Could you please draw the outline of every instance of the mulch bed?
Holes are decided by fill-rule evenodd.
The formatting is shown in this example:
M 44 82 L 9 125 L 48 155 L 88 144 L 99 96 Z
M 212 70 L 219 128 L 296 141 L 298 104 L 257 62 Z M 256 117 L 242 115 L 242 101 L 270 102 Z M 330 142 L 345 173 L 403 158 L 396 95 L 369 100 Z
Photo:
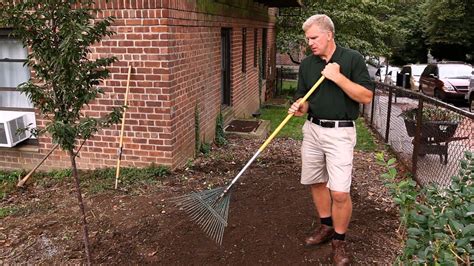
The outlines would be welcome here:
M 230 200 L 229 225 L 226 229 L 222 246 L 218 246 L 202 232 L 200 228 L 167 199 L 196 190 L 201 190 L 224 185 L 232 179 L 259 147 L 261 140 L 244 139 L 232 137 L 227 146 L 222 148 L 214 147 L 210 155 L 197 158 L 191 165 L 173 172 L 165 178 L 151 184 L 143 184 L 117 191 L 110 189 L 97 194 L 85 194 L 91 242 L 93 264 L 136 264 L 149 263 L 165 265 L 185 264 L 240 265 L 270 264 L 274 265 L 325 264 L 331 263 L 331 244 L 326 244 L 313 248 L 304 248 L 303 239 L 319 222 L 312 204 L 309 188 L 299 184 L 300 158 L 300 141 L 288 139 L 276 139 L 252 165 L 236 185 Z M 54 264 L 85 263 L 83 252 L 81 226 L 78 217 L 79 213 L 72 180 L 47 186 L 38 183 L 30 184 L 26 190 L 17 191 L 1 202 L 2 207 L 14 206 L 22 211 L 0 220 L 0 263 Z M 355 166 L 352 190 L 353 214 L 347 241 L 355 264 L 392 264 L 400 248 L 398 213 L 379 177 L 385 170 L 375 163 L 374 154 L 358 151 L 355 155 Z

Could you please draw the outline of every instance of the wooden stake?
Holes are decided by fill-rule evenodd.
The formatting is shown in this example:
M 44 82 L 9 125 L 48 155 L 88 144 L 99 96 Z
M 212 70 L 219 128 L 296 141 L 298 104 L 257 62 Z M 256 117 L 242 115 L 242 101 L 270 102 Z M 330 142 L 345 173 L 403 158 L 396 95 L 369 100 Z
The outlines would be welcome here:
M 126 88 L 126 92 L 125 96 L 124 103 L 125 108 L 123 113 L 122 120 L 120 136 L 118 152 L 118 157 L 117 161 L 116 170 L 115 189 L 119 188 L 118 187 L 118 181 L 120 173 L 120 166 L 122 157 L 123 147 L 123 137 L 125 122 L 126 113 L 128 100 L 129 88 L 130 79 L 131 75 L 131 71 L 132 67 L 130 66 L 129 66 L 127 79 Z
M 26 176 L 17 183 L 17 187 L 23 187 L 23 186 L 26 182 L 32 175 L 43 163 L 52 153 L 59 145 L 60 144 L 56 144 L 43 158 Z

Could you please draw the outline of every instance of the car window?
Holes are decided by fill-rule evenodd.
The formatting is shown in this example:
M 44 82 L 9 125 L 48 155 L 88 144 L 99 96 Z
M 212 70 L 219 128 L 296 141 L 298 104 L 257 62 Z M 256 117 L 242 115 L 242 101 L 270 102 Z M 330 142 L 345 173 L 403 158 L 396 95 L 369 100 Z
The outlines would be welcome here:
M 442 78 L 455 78 L 466 79 L 470 78 L 472 70 L 472 67 L 468 65 L 460 64 L 451 64 L 441 65 L 440 63 L 439 68 L 439 77 Z
M 421 76 L 426 77 L 431 76 L 429 75 L 433 75 L 437 76 L 437 66 L 434 64 L 431 64 L 427 65 L 425 69 L 423 71 Z
M 404 66 L 400 72 L 400 74 L 410 74 L 411 76 L 411 67 L 409 66 Z
M 411 67 L 412 75 L 415 76 L 419 76 L 421 75 L 423 71 L 426 66 L 427 65 L 412 65 Z

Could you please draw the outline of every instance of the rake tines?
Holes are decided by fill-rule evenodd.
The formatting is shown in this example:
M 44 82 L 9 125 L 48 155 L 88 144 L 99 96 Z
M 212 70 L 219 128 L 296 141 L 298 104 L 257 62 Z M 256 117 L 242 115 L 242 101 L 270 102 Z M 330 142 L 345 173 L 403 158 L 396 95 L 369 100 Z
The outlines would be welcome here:
M 221 196 L 225 188 L 221 187 L 222 188 L 217 188 L 200 192 L 194 192 L 190 194 L 173 198 L 173 201 L 182 209 L 188 213 L 192 220 L 194 220 L 202 229 L 202 230 L 208 234 L 210 238 L 214 240 L 221 245 L 223 240 L 224 230 L 227 225 L 228 214 L 230 195 L 229 193 L 222 197 Z

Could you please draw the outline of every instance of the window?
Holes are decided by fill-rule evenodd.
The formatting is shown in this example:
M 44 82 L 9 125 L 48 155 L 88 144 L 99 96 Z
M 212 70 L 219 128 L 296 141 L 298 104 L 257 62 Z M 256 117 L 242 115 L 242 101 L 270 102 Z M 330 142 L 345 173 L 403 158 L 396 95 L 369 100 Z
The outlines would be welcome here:
M 262 79 L 266 79 L 266 70 L 267 52 L 267 30 L 265 27 L 262 31 Z
M 257 46 L 258 40 L 258 29 L 254 29 L 254 55 L 253 59 L 254 57 L 253 63 L 254 67 L 257 67 L 257 52 L 258 44 Z
M 26 82 L 30 77 L 29 69 L 24 65 L 27 55 L 27 51 L 19 40 L 9 37 L 9 30 L 0 30 L 0 111 L 13 111 L 34 112 L 33 105 L 25 95 L 18 91 L 16 87 L 21 83 Z
M 247 34 L 247 30 L 248 29 L 244 28 L 242 30 L 242 72 L 245 73 L 246 71 L 246 44 L 247 40 L 246 36 Z
M 421 75 L 423 77 L 427 77 L 431 75 L 437 75 L 438 73 L 437 66 L 434 64 L 431 64 L 427 65 L 425 69 L 423 71 Z

